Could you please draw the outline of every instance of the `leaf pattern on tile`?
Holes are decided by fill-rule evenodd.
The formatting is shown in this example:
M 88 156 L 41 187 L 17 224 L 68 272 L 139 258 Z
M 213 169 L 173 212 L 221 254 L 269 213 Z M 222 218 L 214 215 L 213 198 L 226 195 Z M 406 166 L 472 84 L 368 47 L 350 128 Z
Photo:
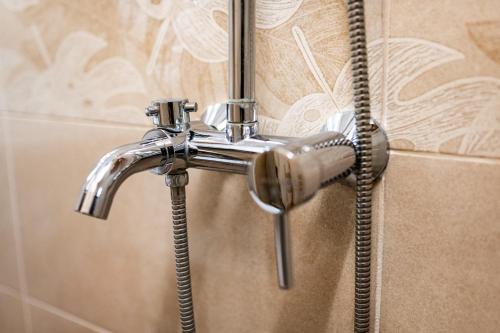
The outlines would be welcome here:
M 293 16 L 300 6 L 304 0 L 257 0 L 256 17 L 256 24 L 258 28 L 263 29 L 271 29 L 276 27 L 284 23 Z
M 448 62 L 463 59 L 462 54 L 445 46 L 425 40 L 410 38 L 395 38 L 388 41 L 389 50 L 388 69 L 386 122 L 392 148 L 401 148 L 430 151 L 494 157 L 500 154 L 500 130 L 500 116 L 498 112 L 500 108 L 500 80 L 492 77 L 474 77 L 453 81 L 433 89 L 419 96 L 406 100 L 400 98 L 402 90 L 424 73 Z M 377 40 L 368 45 L 372 116 L 377 119 L 381 119 L 381 89 L 383 65 L 383 40 Z M 324 117 L 339 110 L 352 108 L 352 80 L 350 62 L 348 62 L 337 78 L 333 91 L 333 97 L 338 107 L 333 107 L 329 101 L 324 100 L 322 107 L 331 109 L 323 111 Z M 299 114 L 308 112 L 305 104 L 301 108 L 291 108 L 289 112 Z M 315 128 L 322 126 L 318 123 Z M 317 103 L 321 98 L 317 96 Z
M 490 59 L 499 64 L 500 64 L 500 20 L 490 21 L 470 22 L 466 24 L 467 29 L 472 39 L 478 48 L 484 52 Z
M 205 1 L 199 2 L 190 8 L 185 9 L 176 15 L 173 24 L 176 35 L 189 53 L 195 58 L 200 61 L 210 63 L 227 61 L 227 50 L 228 36 L 226 30 L 221 27 L 214 18 L 214 12 L 217 11 L 227 14 L 227 5 L 226 1 L 218 0 L 213 1 Z M 302 0 L 259 0 L 256 5 L 256 26 L 260 29 L 270 29 L 275 28 L 284 23 L 295 13 L 302 3 Z
M 266 60 L 274 63 L 261 72 L 258 68 L 257 78 L 259 82 L 257 91 L 261 113 L 277 119 L 282 118 L 289 107 L 295 102 L 295 98 L 304 96 L 304 92 L 317 83 L 314 78 L 304 78 L 304 63 L 300 56 L 300 52 L 294 45 L 294 41 L 290 34 L 290 28 L 297 22 L 306 22 L 307 33 L 313 41 L 313 46 L 325 49 L 311 53 L 319 57 L 319 63 L 327 73 L 342 67 L 342 57 L 346 58 L 345 46 L 346 40 L 339 41 L 338 36 L 344 35 L 343 24 L 345 13 L 342 1 L 338 0 L 324 7 L 324 11 L 319 11 L 320 1 L 312 1 L 303 4 L 301 0 L 290 0 L 270 1 L 262 0 L 257 3 L 257 33 L 258 43 L 265 41 L 265 45 L 259 46 L 257 51 L 270 50 L 273 54 L 272 58 L 266 55 Z M 170 14 L 161 16 L 163 20 L 157 32 L 146 69 L 146 74 L 155 76 L 163 88 L 172 93 L 194 94 L 201 105 L 217 102 L 227 89 L 227 78 L 215 72 L 226 68 L 219 65 L 225 64 L 227 59 L 227 34 L 224 28 L 216 21 L 215 12 L 227 15 L 226 0 L 204 1 L 178 3 L 172 6 Z M 334 21 L 327 24 L 317 25 L 318 17 L 333 16 Z M 325 57 L 325 53 L 332 48 L 341 50 L 332 59 Z M 284 77 L 295 82 L 300 81 L 307 84 L 289 86 Z M 125 17 L 130 17 L 130 10 L 122 7 Z M 296 17 L 292 16 L 300 8 L 302 16 Z M 151 16 L 143 7 L 142 12 L 156 20 L 161 19 Z M 293 92 L 289 89 L 282 90 L 284 86 L 293 87 Z M 269 71 L 274 67 L 277 71 Z
M 328 117 L 332 112 L 336 112 L 336 108 L 328 94 L 320 93 L 316 93 L 314 94 L 310 94 L 302 98 L 291 106 L 285 116 L 281 121 L 276 134 L 290 136 L 304 136 L 313 133 L 318 133 Z
M 31 66 L 15 77 L 6 89 L 9 96 L 8 102 L 10 109 L 52 114 L 80 116 L 91 116 L 97 112 L 100 114 L 99 118 L 116 117 L 117 113 L 107 114 L 102 110 L 109 110 L 130 113 L 132 107 L 118 103 L 118 105 L 108 105 L 110 99 L 121 94 L 136 93 L 141 94 L 145 93 L 142 77 L 130 62 L 120 57 L 114 57 L 108 58 L 88 69 L 86 68 L 91 58 L 98 52 L 107 47 L 106 41 L 86 31 L 77 31 L 66 36 L 57 49 L 53 62 L 46 68 L 40 71 Z
M 395 38 L 388 41 L 388 74 L 386 124 L 392 146 L 398 148 L 493 157 L 500 155 L 500 80 L 492 77 L 473 77 L 456 80 L 442 85 L 415 97 L 405 100 L 401 98 L 402 90 L 424 73 L 449 62 L 463 59 L 463 54 L 445 46 L 425 40 L 410 38 Z M 270 120 L 266 118 L 267 128 L 275 130 L 277 134 L 299 136 L 318 131 L 331 114 L 343 110 L 352 110 L 352 79 L 349 60 L 338 76 L 331 93 L 325 79 L 314 59 L 304 35 L 297 26 L 292 29 L 297 40 L 297 44 L 311 72 L 324 92 L 306 95 L 291 106 L 282 119 L 273 126 L 269 126 Z M 381 91 L 383 66 L 383 40 L 376 40 L 368 45 L 372 115 L 375 119 L 381 119 L 382 115 Z
M 148 59 L 146 63 L 137 64 L 137 59 L 130 58 L 138 68 L 143 68 L 147 78 L 149 96 L 167 96 L 186 97 L 197 101 L 202 107 L 225 100 L 227 82 L 225 65 L 227 49 L 227 33 L 214 22 L 211 12 L 222 11 L 225 1 L 171 1 L 171 6 L 169 11 L 157 17 L 151 16 L 150 9 L 146 10 L 135 3 L 118 3 L 121 23 L 126 29 L 127 35 L 131 37 L 131 47 L 137 47 L 137 51 Z M 196 36 L 201 37 L 197 42 Z M 201 29 L 199 34 L 196 29 Z M 197 115 L 192 118 L 196 119 Z
M 30 7 L 38 4 L 40 0 L 1 0 L 1 3 L 9 10 L 15 12 L 20 12 Z
M 142 11 L 143 11 L 148 15 L 156 19 L 163 19 L 167 17 L 170 12 L 172 8 L 173 2 L 170 0 L 160 0 L 157 4 L 150 0 L 136 0 L 137 3 Z
M 62 0 L 36 6 L 37 10 L 23 10 L 37 4 L 36 0 L 13 1 L 1 0 L 8 10 L 3 13 L 19 21 L 24 31 L 15 33 L 20 37 L 18 42 L 4 44 L 3 53 L 0 104 L 5 108 L 97 119 L 115 119 L 118 111 L 123 121 L 147 123 L 136 105 L 148 95 L 187 96 L 204 106 L 224 99 L 227 91 L 226 64 L 227 34 L 220 21 L 227 13 L 226 0 L 172 1 L 157 1 L 137 0 L 105 5 L 108 14 L 116 12 L 117 33 L 109 33 L 105 25 L 96 24 L 89 33 L 80 22 L 65 31 L 50 29 L 46 22 L 56 8 L 67 25 L 78 15 L 89 15 L 74 6 L 61 5 Z M 257 5 L 257 95 L 260 111 L 261 129 L 266 133 L 301 136 L 318 130 L 332 113 L 352 109 L 352 83 L 344 1 L 336 0 L 326 3 L 316 0 L 258 0 Z M 436 86 L 417 96 L 408 88 L 419 83 L 419 77 L 445 64 L 465 59 L 463 54 L 445 46 L 422 39 L 410 38 L 388 39 L 387 109 L 382 111 L 383 45 L 380 39 L 369 44 L 370 81 L 372 113 L 377 120 L 385 117 L 392 147 L 399 148 L 482 156 L 500 157 L 499 100 L 499 79 L 490 77 L 468 77 Z M 498 62 L 498 20 L 466 23 L 471 38 L 480 50 L 493 61 Z M 9 52 L 17 52 L 19 63 L 10 63 Z M 137 68 L 149 78 L 146 84 Z M 23 21 L 34 22 L 26 27 Z M 90 16 L 83 21 L 96 19 Z
M 298 26 L 294 26 L 292 30 L 296 43 L 310 71 L 323 93 L 315 93 L 304 96 L 293 104 L 279 123 L 275 128 L 277 134 L 281 135 L 302 136 L 318 132 L 332 114 L 336 112 L 347 111 L 353 111 L 352 98 L 352 79 L 350 62 L 344 65 L 338 76 L 333 89 L 331 89 L 311 50 L 310 46 L 302 30 Z M 380 112 L 380 98 L 382 71 L 382 49 L 379 47 L 371 47 L 369 50 L 369 58 L 373 68 L 370 72 L 370 86 L 372 93 L 371 97 L 372 107 L 372 115 L 378 119 Z
M 9 77 L 17 66 L 23 62 L 23 56 L 19 52 L 10 49 L 0 48 L 0 87 L 6 87 Z M 0 89 L 0 110 L 7 110 L 7 97 L 5 89 Z
M 421 74 L 448 62 L 463 59 L 463 54 L 445 46 L 425 40 L 409 38 L 395 38 L 388 41 L 389 48 L 387 94 L 387 111 L 386 121 L 390 139 L 394 148 L 399 146 L 398 141 L 407 141 L 417 150 L 485 156 L 498 156 L 500 152 L 495 144 L 484 144 L 493 138 L 500 138 L 500 80 L 492 77 L 472 77 L 455 80 L 434 88 L 418 96 L 403 100 L 400 92 L 411 82 L 418 79 Z
M 310 94 L 303 97 L 293 104 L 282 119 L 277 129 L 277 134 L 281 135 L 300 136 L 318 132 L 330 114 L 339 111 L 335 98 L 324 76 L 317 63 L 309 45 L 301 28 L 295 25 L 292 29 L 292 33 L 304 59 L 311 73 L 323 92 Z
M 214 10 L 224 11 L 225 9 L 223 5 L 217 1 L 208 3 L 207 7 L 201 6 L 194 6 L 180 12 L 176 17 L 173 23 L 174 30 L 177 36 L 184 47 L 193 57 L 200 61 L 209 63 L 214 62 L 222 62 L 227 60 L 227 32 L 217 24 L 212 15 Z
M 257 94 L 259 105 L 265 105 L 265 114 L 276 119 L 284 119 L 287 110 L 300 99 L 310 94 L 325 92 L 324 82 L 319 83 L 318 76 L 320 71 L 327 86 L 332 87 L 336 76 L 338 75 L 349 56 L 349 48 L 347 36 L 345 3 L 341 1 L 330 1 L 326 4 L 320 1 L 312 0 L 302 2 L 298 14 L 293 16 L 285 23 L 274 29 L 257 31 L 257 61 L 256 65 L 257 75 L 263 80 L 258 85 L 264 85 L 273 95 L 272 99 L 280 101 L 278 110 L 271 107 L 272 103 L 265 96 Z M 300 46 L 297 39 L 300 34 L 300 40 L 306 40 L 305 44 Z M 313 57 L 316 70 L 312 72 L 309 65 L 313 63 Z M 308 50 L 306 60 L 304 51 L 307 46 Z M 289 108 L 281 108 L 285 104 Z M 331 92 L 331 88 L 326 90 Z

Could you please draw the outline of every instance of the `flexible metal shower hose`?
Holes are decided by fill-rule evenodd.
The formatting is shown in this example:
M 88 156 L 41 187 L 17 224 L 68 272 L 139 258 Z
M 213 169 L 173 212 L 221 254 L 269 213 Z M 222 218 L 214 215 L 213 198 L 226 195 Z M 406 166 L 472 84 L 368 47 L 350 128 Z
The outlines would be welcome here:
M 370 276 L 371 254 L 371 226 L 372 204 L 372 144 L 370 118 L 370 103 L 369 88 L 368 65 L 365 28 L 364 7 L 363 0 L 348 0 L 347 4 L 348 8 L 349 33 L 351 49 L 351 57 L 353 80 L 353 94 L 356 122 L 358 172 L 356 182 L 356 206 L 355 277 L 354 332 L 369 332 L 370 318 Z
M 186 201 L 185 186 L 179 186 L 171 185 L 172 218 L 173 222 L 174 240 L 176 268 L 177 288 L 178 299 L 181 325 L 183 333 L 195 333 L 195 328 L 194 315 L 192 297 L 189 256 L 187 227 L 186 210 Z

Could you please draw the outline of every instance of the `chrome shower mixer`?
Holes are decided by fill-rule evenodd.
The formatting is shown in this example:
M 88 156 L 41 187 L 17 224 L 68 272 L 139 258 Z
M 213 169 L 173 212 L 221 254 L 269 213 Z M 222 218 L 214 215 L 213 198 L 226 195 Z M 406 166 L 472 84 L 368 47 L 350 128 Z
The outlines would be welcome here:
M 159 175 L 166 175 L 167 185 L 171 188 L 178 285 L 178 294 L 183 332 L 195 332 L 194 315 L 191 290 L 184 187 L 188 184 L 187 170 L 193 168 L 246 175 L 250 194 L 259 206 L 275 216 L 276 257 L 279 286 L 286 290 L 291 284 L 286 226 L 286 212 L 312 198 L 318 190 L 338 181 L 352 178 L 368 161 L 372 169 L 369 184 L 383 172 L 388 160 L 388 143 L 383 129 L 368 117 L 353 112 L 333 113 L 320 133 L 304 138 L 259 135 L 255 90 L 255 1 L 239 0 L 229 0 L 229 18 L 228 22 L 229 44 L 229 94 L 227 102 L 208 107 L 199 121 L 190 121 L 190 114 L 198 109 L 197 104 L 186 99 L 156 99 L 144 110 L 155 126 L 138 142 L 120 147 L 105 155 L 89 175 L 84 183 L 76 208 L 78 212 L 103 219 L 107 218 L 114 195 L 122 182 L 132 174 L 147 170 Z M 370 140 L 371 154 L 368 159 L 360 152 Z M 363 123 L 363 135 L 359 135 L 356 124 Z

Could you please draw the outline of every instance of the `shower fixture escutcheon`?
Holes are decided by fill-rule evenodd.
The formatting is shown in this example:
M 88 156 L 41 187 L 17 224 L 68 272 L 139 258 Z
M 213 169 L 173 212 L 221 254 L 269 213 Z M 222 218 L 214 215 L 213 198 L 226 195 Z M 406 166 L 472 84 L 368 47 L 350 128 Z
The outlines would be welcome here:
M 354 106 L 356 112 L 334 112 L 318 133 L 307 137 L 287 137 L 260 134 L 258 128 L 257 106 L 255 99 L 255 1 L 243 0 L 228 0 L 228 28 L 229 41 L 228 58 L 228 98 L 225 102 L 207 107 L 200 120 L 192 121 L 190 115 L 198 110 L 198 104 L 185 99 L 155 99 L 145 109 L 145 114 L 150 117 L 154 126 L 137 142 L 119 147 L 103 156 L 85 180 L 75 210 L 81 213 L 103 219 L 107 218 L 116 192 L 123 181 L 135 173 L 148 170 L 154 174 L 166 176 L 166 183 L 171 189 L 178 293 L 182 332 L 195 332 L 194 314 L 191 290 L 185 197 L 185 187 L 189 181 L 187 171 L 191 168 L 238 174 L 247 176 L 249 193 L 259 206 L 274 216 L 276 258 L 279 286 L 284 289 L 290 288 L 292 278 L 287 230 L 287 212 L 311 199 L 320 189 L 339 181 L 356 184 L 357 191 L 364 194 L 371 190 L 371 183 L 383 173 L 388 161 L 388 142 L 384 129 L 365 112 L 358 111 L 367 106 L 355 98 Z M 354 10 L 359 14 L 359 7 L 353 6 Z M 366 331 L 365 323 L 359 331 Z M 348 0 L 356 5 L 358 1 Z

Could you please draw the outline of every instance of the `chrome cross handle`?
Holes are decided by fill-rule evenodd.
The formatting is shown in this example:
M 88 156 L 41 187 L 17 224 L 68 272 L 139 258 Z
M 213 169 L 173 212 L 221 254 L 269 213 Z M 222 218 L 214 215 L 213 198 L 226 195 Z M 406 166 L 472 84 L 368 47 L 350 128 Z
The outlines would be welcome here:
M 197 111 L 197 103 L 191 103 L 186 99 L 158 99 L 152 101 L 151 105 L 145 108 L 145 114 L 153 119 L 153 124 L 159 127 L 163 127 L 180 131 L 185 130 L 187 125 L 190 123 L 190 118 L 189 113 Z

